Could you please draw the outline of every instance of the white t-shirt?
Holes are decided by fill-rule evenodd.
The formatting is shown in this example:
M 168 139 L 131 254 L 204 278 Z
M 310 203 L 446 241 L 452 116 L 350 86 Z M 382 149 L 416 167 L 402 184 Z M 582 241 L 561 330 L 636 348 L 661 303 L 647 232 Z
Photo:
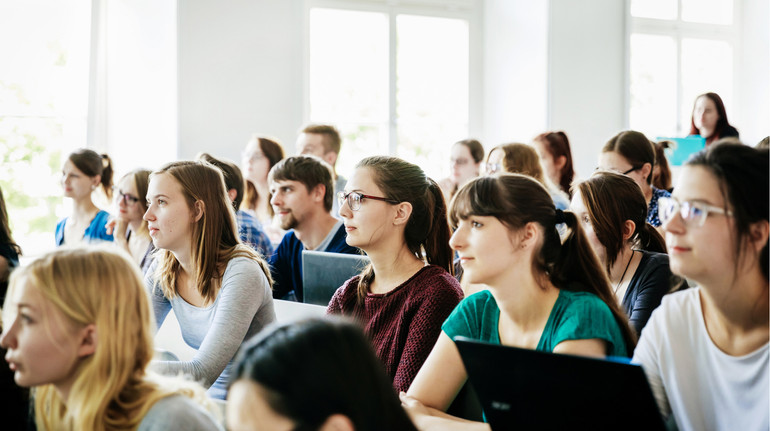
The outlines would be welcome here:
M 643 366 L 662 414 L 666 418 L 672 413 L 679 430 L 768 430 L 770 426 L 770 376 L 768 369 L 770 354 L 770 344 L 766 344 L 755 351 L 739 357 L 726 354 L 713 343 L 706 329 L 700 302 L 700 288 L 691 288 L 684 291 L 665 296 L 660 307 L 655 310 L 643 331 L 632 361 Z

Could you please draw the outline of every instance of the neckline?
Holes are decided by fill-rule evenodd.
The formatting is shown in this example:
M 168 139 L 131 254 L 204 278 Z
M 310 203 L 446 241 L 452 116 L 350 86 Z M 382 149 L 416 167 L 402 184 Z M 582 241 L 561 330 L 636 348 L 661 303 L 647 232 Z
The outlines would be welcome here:
M 557 298 L 549 312 L 548 318 L 541 334 L 539 338 L 536 347 L 532 350 L 538 350 L 542 344 L 547 328 L 551 325 L 554 318 L 554 311 L 562 299 L 564 294 L 564 289 L 558 288 L 559 292 Z M 494 333 L 498 344 L 503 345 L 500 335 L 500 325 L 501 311 L 499 306 L 493 294 L 489 291 L 487 291 L 492 299 L 494 301 L 497 315 Z
M 409 284 L 417 277 L 421 274 L 428 268 L 435 266 L 433 265 L 425 265 L 409 278 L 408 279 L 389 291 L 384 293 L 375 293 L 367 292 L 367 298 L 384 298 L 394 294 L 399 291 L 405 286 Z

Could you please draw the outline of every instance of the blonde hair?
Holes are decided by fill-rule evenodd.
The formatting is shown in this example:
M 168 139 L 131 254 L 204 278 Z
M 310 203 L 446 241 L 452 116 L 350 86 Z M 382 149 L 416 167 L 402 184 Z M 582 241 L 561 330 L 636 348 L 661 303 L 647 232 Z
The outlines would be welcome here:
M 503 153 L 502 166 L 504 172 L 522 174 L 534 178 L 543 185 L 547 186 L 541 163 L 538 155 L 535 149 L 528 145 L 520 143 L 510 143 L 497 146 L 488 153 L 488 158 L 495 150 L 499 150 Z
M 226 265 L 229 260 L 236 257 L 247 257 L 257 261 L 272 287 L 272 279 L 266 263 L 252 248 L 241 243 L 239 237 L 234 209 L 228 197 L 222 172 L 206 161 L 180 161 L 167 164 L 150 175 L 167 174 L 174 178 L 180 185 L 188 206 L 192 210 L 197 202 L 202 202 L 203 211 L 201 217 L 194 226 L 191 241 L 191 257 L 195 266 L 194 273 L 190 275 L 206 304 L 211 304 L 215 300 Z M 176 296 L 176 279 L 181 266 L 171 251 L 160 249 L 155 256 L 158 262 L 155 274 L 165 297 L 170 299 Z
M 137 267 L 126 253 L 115 248 L 88 247 L 60 248 L 41 257 L 14 272 L 8 296 L 24 282 L 38 289 L 44 298 L 75 326 L 96 325 L 98 340 L 93 354 L 80 360 L 76 370 L 76 377 L 65 405 L 53 384 L 40 385 L 35 392 L 35 419 L 38 429 L 45 430 L 76 429 L 81 430 L 111 430 L 136 428 L 154 403 L 165 397 L 180 393 L 205 403 L 205 394 L 200 386 L 192 383 L 148 374 L 147 369 L 154 352 L 153 346 L 154 322 L 149 299 Z

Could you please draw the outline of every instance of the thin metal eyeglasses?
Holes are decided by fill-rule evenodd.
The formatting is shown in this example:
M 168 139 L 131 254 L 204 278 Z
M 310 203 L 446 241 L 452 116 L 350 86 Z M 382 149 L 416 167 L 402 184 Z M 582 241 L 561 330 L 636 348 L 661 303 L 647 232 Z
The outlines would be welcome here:
M 135 205 L 140 200 L 139 198 L 127 193 L 123 193 L 119 188 L 114 187 L 113 190 L 117 195 L 117 199 L 118 201 L 122 200 L 127 205 Z
M 609 168 L 603 168 L 599 166 L 595 167 L 595 171 L 599 171 L 604 170 L 618 173 L 624 175 L 626 175 L 636 170 L 640 169 L 644 165 L 636 165 L 638 166 L 633 166 L 629 169 L 623 172 L 620 171 L 615 169 Z
M 678 212 L 686 225 L 698 227 L 702 226 L 710 213 L 720 214 L 728 217 L 732 217 L 732 213 L 722 208 L 701 202 L 691 201 L 680 202 L 674 198 L 662 197 L 658 200 L 659 206 L 659 218 L 663 224 L 670 222 Z
M 341 208 L 347 200 L 348 205 L 352 211 L 357 211 L 360 209 L 362 201 L 365 199 L 369 199 L 382 201 L 387 202 L 393 204 L 397 204 L 400 202 L 382 197 L 367 195 L 356 192 L 352 192 L 346 193 L 341 191 L 337 193 L 337 197 L 340 208 Z

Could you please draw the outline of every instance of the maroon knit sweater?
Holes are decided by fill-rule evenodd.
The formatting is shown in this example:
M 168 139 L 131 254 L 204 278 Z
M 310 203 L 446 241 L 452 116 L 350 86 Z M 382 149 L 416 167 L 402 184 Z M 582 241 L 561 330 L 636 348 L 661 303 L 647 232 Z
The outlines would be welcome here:
M 368 293 L 363 306 L 358 306 L 356 293 L 359 276 L 353 277 L 337 290 L 327 308 L 327 314 L 342 314 L 349 315 L 361 322 L 367 335 L 371 338 L 376 354 L 384 364 L 386 372 L 393 380 L 393 385 L 396 391 L 407 391 L 414 378 L 432 349 L 440 333 L 442 324 L 463 297 L 461 288 L 457 280 L 441 267 L 431 265 L 423 268 L 408 280 L 388 293 L 382 294 Z

